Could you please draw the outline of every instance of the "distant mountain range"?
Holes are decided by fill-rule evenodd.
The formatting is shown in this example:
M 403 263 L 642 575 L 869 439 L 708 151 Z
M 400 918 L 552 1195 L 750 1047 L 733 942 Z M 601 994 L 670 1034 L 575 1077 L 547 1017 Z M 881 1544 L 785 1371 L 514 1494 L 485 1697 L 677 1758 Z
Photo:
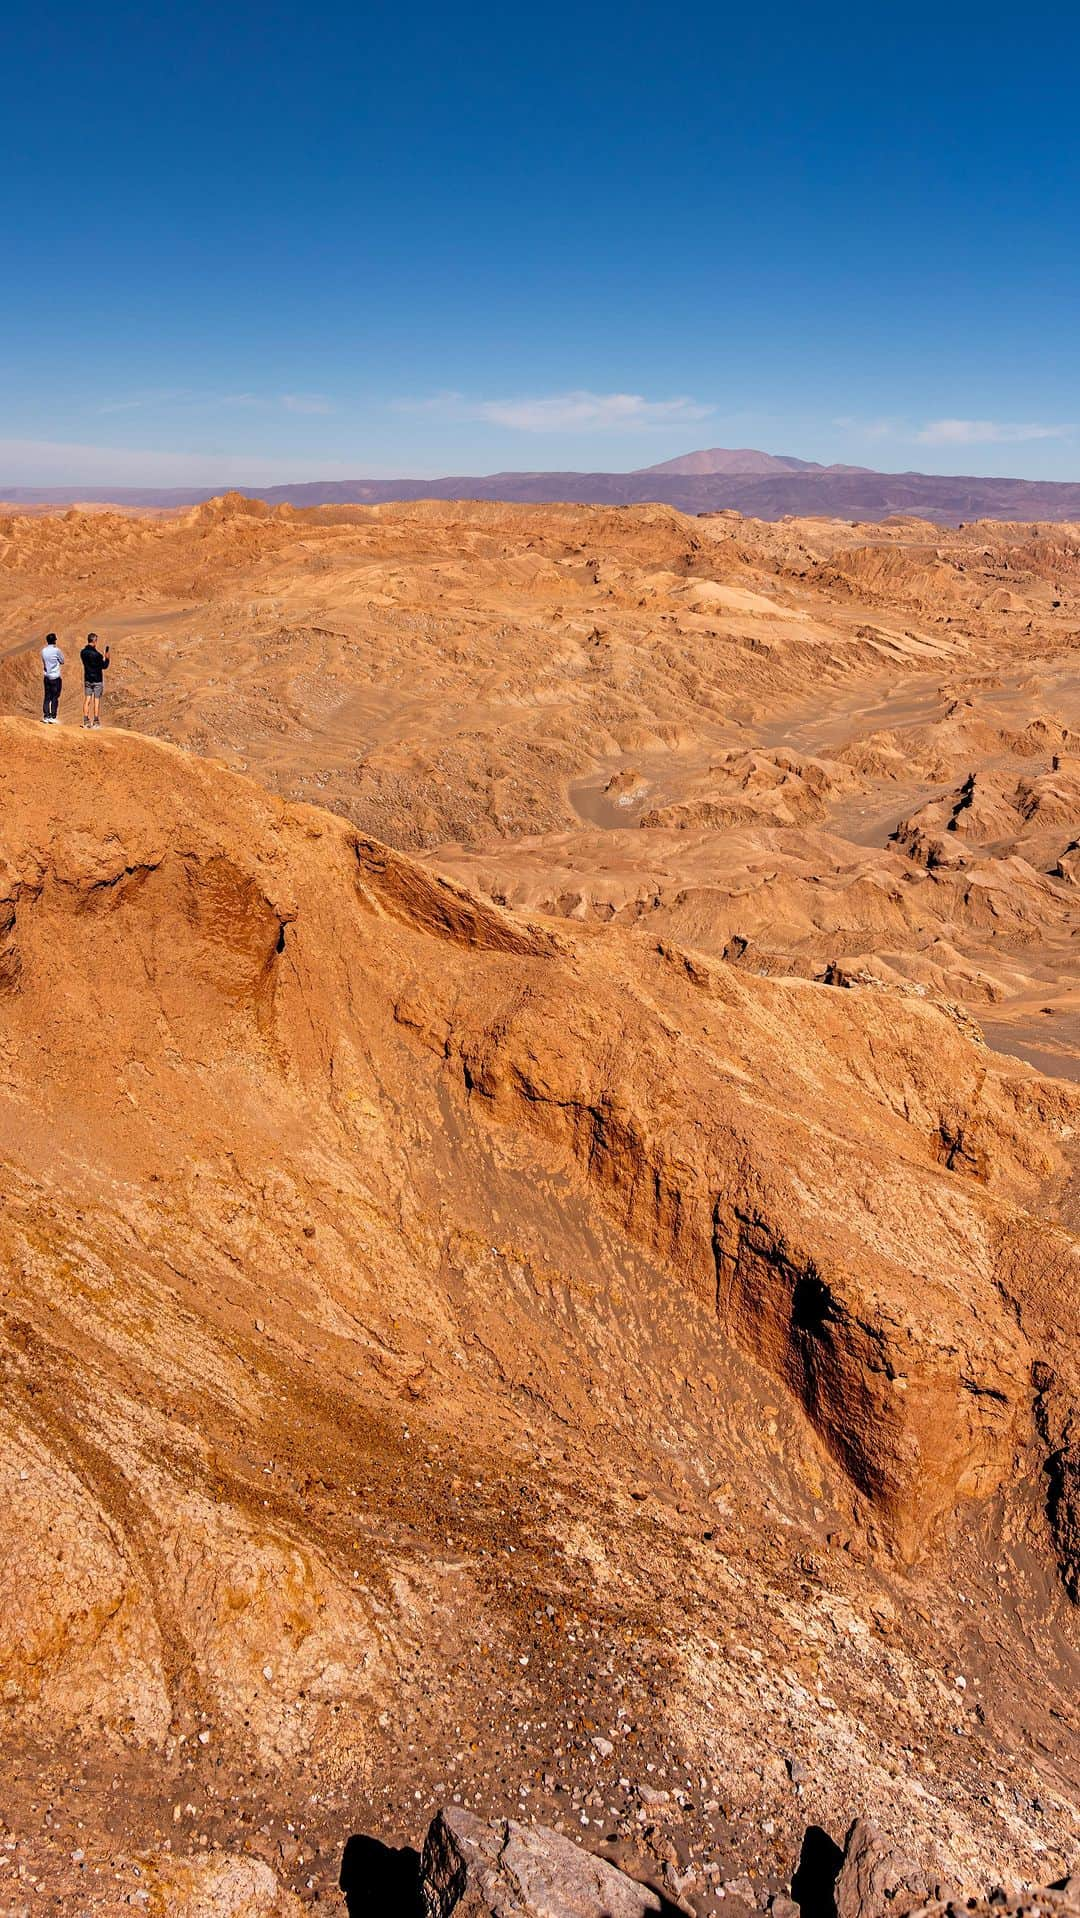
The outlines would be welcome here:
M 881 472 L 853 466 L 827 466 L 752 449 L 711 448 L 628 473 L 514 472 L 432 479 L 331 480 L 238 489 L 270 503 L 308 507 L 349 503 L 369 504 L 426 499 L 481 499 L 523 503 L 567 502 L 618 506 L 658 501 L 695 515 L 729 509 L 766 520 L 816 515 L 871 522 L 902 513 L 946 524 L 980 518 L 1027 521 L 1080 520 L 1080 483 Z M 18 504 L 112 503 L 143 508 L 177 508 L 197 504 L 228 488 L 6 488 L 0 482 L 0 500 Z

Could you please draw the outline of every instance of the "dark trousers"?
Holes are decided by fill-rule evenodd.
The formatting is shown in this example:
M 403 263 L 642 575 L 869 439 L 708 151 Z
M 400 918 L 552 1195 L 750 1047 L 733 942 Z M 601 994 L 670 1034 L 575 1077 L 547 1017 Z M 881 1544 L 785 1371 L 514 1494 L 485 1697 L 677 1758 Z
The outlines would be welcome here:
M 57 718 L 58 706 L 62 690 L 62 678 L 45 676 L 43 681 L 44 689 L 43 718 Z

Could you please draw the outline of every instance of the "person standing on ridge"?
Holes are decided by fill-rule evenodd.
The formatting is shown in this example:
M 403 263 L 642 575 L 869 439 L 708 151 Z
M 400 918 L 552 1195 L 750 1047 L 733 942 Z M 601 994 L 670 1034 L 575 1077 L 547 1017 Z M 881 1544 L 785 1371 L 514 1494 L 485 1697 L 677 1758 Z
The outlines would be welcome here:
M 64 655 L 57 642 L 56 633 L 49 633 L 41 652 L 44 680 L 44 690 L 42 723 L 58 724 L 58 705 L 62 690 L 62 672 L 64 664 Z
M 107 642 L 103 653 L 97 648 L 97 634 L 90 633 L 80 655 L 84 673 L 84 711 L 82 724 L 84 728 L 100 728 L 100 703 L 103 690 L 103 677 L 110 664 L 110 650 Z

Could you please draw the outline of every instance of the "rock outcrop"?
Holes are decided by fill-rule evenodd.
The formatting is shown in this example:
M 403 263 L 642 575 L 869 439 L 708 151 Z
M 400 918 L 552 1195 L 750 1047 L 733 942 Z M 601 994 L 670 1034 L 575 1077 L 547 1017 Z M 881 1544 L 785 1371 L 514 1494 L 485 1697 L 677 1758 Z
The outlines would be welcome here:
M 468 1811 L 452 1808 L 442 1811 L 433 1822 L 425 1839 L 421 1867 L 421 1899 L 424 1918 L 648 1918 L 664 1909 L 659 1896 L 553 1830 L 510 1821 L 484 1821 Z
M 836 1918 L 906 1918 L 916 1908 L 924 1906 L 937 1887 L 929 1882 L 926 1870 L 889 1843 L 872 1821 L 862 1818 L 854 1821 L 846 1837 L 843 1858 L 835 1885 Z
M 300 1900 L 282 1888 L 273 1871 L 260 1861 L 227 1855 L 217 1855 L 171 1858 L 161 1855 L 147 1862 L 143 1874 L 146 1896 L 141 1908 L 152 1918 L 302 1918 L 304 1908 Z

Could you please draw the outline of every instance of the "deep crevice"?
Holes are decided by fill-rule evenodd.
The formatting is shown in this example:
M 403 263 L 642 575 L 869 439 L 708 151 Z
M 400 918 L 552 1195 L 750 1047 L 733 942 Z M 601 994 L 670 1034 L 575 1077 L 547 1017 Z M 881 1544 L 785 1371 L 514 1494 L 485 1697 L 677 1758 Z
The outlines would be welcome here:
M 796 1279 L 792 1293 L 791 1322 L 794 1330 L 817 1336 L 836 1316 L 834 1299 L 829 1287 L 813 1270 L 800 1274 Z

